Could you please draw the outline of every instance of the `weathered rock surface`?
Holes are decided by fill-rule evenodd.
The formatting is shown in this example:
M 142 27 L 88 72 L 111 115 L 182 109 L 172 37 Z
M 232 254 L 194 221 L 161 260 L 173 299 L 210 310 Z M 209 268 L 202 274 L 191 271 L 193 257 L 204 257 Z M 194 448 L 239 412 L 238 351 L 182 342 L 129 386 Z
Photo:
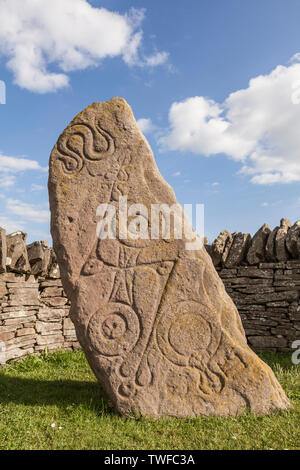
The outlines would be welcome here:
M 227 258 L 229 254 L 233 241 L 234 238 L 236 234 L 236 232 L 232 233 L 234 234 L 229 234 L 229 237 L 227 238 L 223 253 L 222 252 L 221 261 L 221 265 L 224 267 L 226 263 Z
M 51 154 L 49 184 L 52 236 L 61 272 L 63 286 L 71 302 L 71 315 L 79 341 L 93 370 L 119 412 L 125 415 L 140 414 L 158 416 L 237 415 L 247 407 L 258 413 L 266 413 L 276 408 L 288 408 L 289 402 L 270 368 L 260 360 L 248 346 L 238 312 L 225 290 L 204 247 L 195 245 L 193 250 L 186 250 L 186 240 L 172 237 L 153 239 L 138 239 L 130 229 L 125 238 L 99 239 L 96 231 L 97 221 L 96 211 L 99 203 L 109 203 L 117 207 L 119 195 L 128 197 L 128 204 L 143 203 L 149 210 L 151 204 L 178 205 L 174 193 L 158 172 L 150 147 L 137 126 L 130 107 L 119 97 L 105 103 L 94 103 L 78 115 L 61 135 Z M 119 217 L 116 224 L 123 226 Z
M 6 235 L 6 231 L 2 228 L 0 226 L 0 273 L 2 273 L 6 271 L 6 262 L 7 254 Z
M 211 246 L 210 253 L 214 266 L 218 266 L 221 262 L 223 253 L 228 242 L 231 238 L 231 233 L 227 230 L 223 230 L 216 239 Z
M 248 263 L 251 265 L 257 264 L 265 259 L 265 248 L 267 239 L 271 232 L 271 230 L 268 224 L 264 224 L 256 233 L 253 237 L 251 243 L 250 247 L 248 251 L 247 258 Z
M 231 268 L 238 265 L 243 261 L 248 250 L 249 246 L 251 242 L 251 238 L 250 234 L 246 234 L 239 232 L 234 235 L 233 240 L 229 253 L 225 262 L 225 268 Z
M 30 267 L 26 246 L 26 241 L 27 235 L 23 232 L 19 231 L 8 235 L 6 238 L 7 248 L 7 261 L 6 259 L 7 269 L 9 270 L 21 273 L 30 273 L 31 268 Z
M 47 241 L 36 241 L 26 246 L 27 250 L 29 262 L 31 267 L 31 274 L 36 275 L 46 276 L 48 269 L 51 255 L 51 251 L 48 245 Z
M 300 221 L 297 221 L 288 231 L 286 237 L 286 247 L 291 256 L 295 259 L 299 259 L 300 257 Z
M 289 259 L 289 255 L 287 250 L 285 241 L 287 236 L 287 234 L 291 226 L 291 222 L 287 219 L 283 218 L 280 223 L 280 227 L 277 232 L 275 238 L 275 251 L 277 260 L 285 262 Z
M 280 227 L 275 227 L 274 229 L 269 235 L 267 239 L 265 250 L 266 256 L 266 261 L 271 262 L 275 262 L 277 261 L 275 247 L 275 239 L 278 231 Z
M 51 247 L 50 252 L 50 259 L 48 271 L 48 276 L 51 278 L 57 279 L 60 278 L 60 273 L 59 264 L 58 266 L 56 255 L 53 249 Z

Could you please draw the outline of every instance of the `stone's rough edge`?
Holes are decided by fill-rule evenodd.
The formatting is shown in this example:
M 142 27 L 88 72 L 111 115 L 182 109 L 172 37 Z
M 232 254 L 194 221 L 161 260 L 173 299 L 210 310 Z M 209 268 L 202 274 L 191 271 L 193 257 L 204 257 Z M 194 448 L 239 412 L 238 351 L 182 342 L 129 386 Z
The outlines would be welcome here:
M 237 266 L 257 266 L 263 263 L 277 263 L 290 261 L 295 262 L 300 261 L 300 221 L 296 221 L 293 227 L 288 219 L 282 218 L 280 222 L 280 226 L 271 230 L 268 224 L 264 224 L 255 234 L 251 240 L 250 234 L 236 233 L 231 234 L 228 230 L 222 231 L 212 244 L 206 244 L 207 251 L 211 257 L 215 267 L 220 267 L 231 268 Z
M 71 310 L 77 333 L 91 367 L 111 398 L 117 411 L 128 416 L 134 407 L 138 413 L 156 416 L 196 416 L 200 414 L 238 414 L 245 405 L 258 413 L 266 413 L 276 408 L 288 408 L 289 402 L 271 370 L 247 346 L 238 313 L 227 295 L 205 250 L 200 248 L 193 253 L 184 251 L 182 240 L 172 240 L 167 246 L 175 249 L 172 255 L 166 249 L 163 240 L 151 241 L 149 249 L 145 240 L 136 246 L 131 239 L 98 241 L 95 230 L 95 212 L 99 203 L 117 200 L 118 195 L 130 194 L 133 202 L 144 202 L 173 204 L 177 202 L 174 193 L 158 172 L 151 149 L 137 127 L 131 110 L 124 100 L 115 99 L 107 103 L 95 103 L 77 116 L 61 135 L 51 154 L 50 163 L 49 190 L 51 214 L 51 231 L 64 286 L 71 301 Z M 127 171 L 128 188 L 118 182 L 118 176 L 127 172 L 122 166 L 125 160 L 133 165 Z M 181 324 L 167 341 L 164 333 L 174 325 Z M 148 280 L 152 268 L 161 276 L 167 276 L 165 281 L 152 273 Z M 185 335 L 190 321 L 194 326 L 189 336 Z M 105 182 L 105 176 L 111 168 L 109 182 Z M 127 268 L 129 279 L 121 280 Z M 86 221 L 82 222 L 81 211 L 86 215 Z M 134 262 L 126 256 L 137 255 Z M 195 333 L 201 337 L 193 344 Z M 176 299 L 181 310 L 176 313 Z M 178 342 L 177 334 L 186 336 Z M 118 255 L 124 249 L 124 258 Z M 207 346 L 202 345 L 211 336 Z M 147 171 L 151 179 L 146 180 Z M 102 164 L 95 163 L 103 158 Z

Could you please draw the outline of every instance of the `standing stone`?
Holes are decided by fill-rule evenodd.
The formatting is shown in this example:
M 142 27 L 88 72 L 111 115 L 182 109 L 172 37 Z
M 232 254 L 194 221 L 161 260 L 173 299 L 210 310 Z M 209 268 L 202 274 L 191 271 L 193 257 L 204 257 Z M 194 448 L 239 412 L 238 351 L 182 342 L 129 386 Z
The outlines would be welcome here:
M 275 241 L 275 249 L 276 257 L 279 262 L 285 262 L 289 259 L 289 255 L 286 246 L 286 237 L 289 230 L 291 226 L 291 222 L 287 219 L 286 218 L 282 218 L 280 222 L 280 227 L 278 230 L 276 234 Z
M 246 234 L 239 232 L 235 234 L 227 259 L 225 263 L 225 268 L 231 268 L 235 266 L 240 265 L 244 259 L 250 244 L 251 238 L 250 234 Z
M 17 272 L 22 273 L 30 273 L 31 268 L 29 263 L 26 246 L 26 241 L 27 235 L 23 232 L 19 231 L 11 234 L 7 235 L 6 239 L 7 247 L 7 266 L 8 270 Z
M 60 277 L 60 273 L 59 264 L 58 266 L 56 255 L 53 249 L 51 247 L 50 249 L 50 259 L 47 277 L 54 279 L 59 279 Z
M 252 239 L 251 245 L 248 251 L 247 258 L 248 263 L 251 265 L 257 264 L 265 260 L 265 250 L 267 239 L 271 232 L 271 230 L 268 224 L 264 224 L 255 234 Z
M 183 210 L 176 200 L 173 190 L 164 180 L 157 169 L 151 149 L 138 127 L 131 110 L 124 99 L 115 98 L 106 103 L 94 103 L 76 116 L 59 138 L 51 154 L 50 165 L 49 188 L 53 242 L 61 272 L 63 286 L 71 302 L 71 316 L 76 332 L 90 365 L 118 412 L 126 416 L 139 415 L 193 417 L 200 415 L 237 415 L 247 408 L 258 413 L 266 413 L 277 408 L 289 408 L 289 402 L 272 371 L 248 346 L 237 309 L 227 294 L 207 252 L 194 234 L 194 243 L 186 243 L 191 234 L 188 227 L 186 238 L 175 238 L 173 231 L 150 238 L 152 228 L 155 232 L 155 217 L 150 217 L 152 204 L 165 204 L 177 210 L 173 218 L 177 226 L 183 215 Z M 115 235 L 116 239 L 99 237 L 103 220 Z M 124 219 L 127 211 L 118 206 L 126 198 L 130 215 Z M 107 217 L 116 210 L 116 219 Z M 143 238 L 138 237 L 139 229 L 144 234 Z M 167 222 L 165 211 L 162 219 Z
M 27 246 L 27 252 L 29 261 L 31 268 L 31 274 L 35 275 L 46 276 L 48 272 L 50 260 L 51 252 L 47 241 L 35 241 Z
M 220 233 L 211 246 L 210 253 L 214 266 L 219 266 L 221 262 L 222 256 L 226 245 L 231 236 L 230 232 L 227 230 L 225 230 Z
M 0 273 L 4 273 L 6 270 L 6 261 L 7 255 L 6 236 L 6 231 L 2 228 L 0 226 Z
M 275 228 L 268 236 L 265 250 L 266 256 L 266 261 L 271 262 L 275 262 L 277 261 L 275 249 L 275 239 L 278 231 L 280 227 L 275 227 Z
M 221 261 L 221 265 L 224 267 L 232 245 L 234 237 L 236 234 L 236 232 L 232 233 L 234 234 L 229 234 L 229 238 L 227 238 L 223 253 L 222 252 Z
M 288 231 L 286 237 L 286 246 L 288 251 L 292 257 L 292 258 L 296 259 L 300 259 L 300 221 L 297 221 Z

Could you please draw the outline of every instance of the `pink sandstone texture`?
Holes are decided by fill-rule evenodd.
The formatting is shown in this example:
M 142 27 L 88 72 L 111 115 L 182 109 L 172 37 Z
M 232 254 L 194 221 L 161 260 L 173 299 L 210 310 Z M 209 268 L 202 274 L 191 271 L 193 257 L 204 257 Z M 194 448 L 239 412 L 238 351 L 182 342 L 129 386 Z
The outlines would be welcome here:
M 128 230 L 127 238 L 99 239 L 97 231 L 98 222 L 97 207 L 103 202 L 117 207 L 120 196 L 127 197 L 128 206 L 134 203 L 142 204 L 150 210 L 152 204 L 179 205 L 172 189 L 164 180 L 158 170 L 150 147 L 137 125 L 130 107 L 123 98 L 115 98 L 105 103 L 94 103 L 78 114 L 61 135 L 53 149 L 50 160 L 49 190 L 51 214 L 51 231 L 64 289 L 71 302 L 70 314 L 75 326 L 77 336 L 92 369 L 118 412 L 126 416 L 138 415 L 192 417 L 203 415 L 238 415 L 246 409 L 259 413 L 267 413 L 278 408 L 289 408 L 289 401 L 272 371 L 248 346 L 238 311 L 227 293 L 204 247 L 198 242 L 192 250 L 186 250 L 186 238 L 178 239 L 174 236 L 140 239 Z M 147 229 L 151 232 L 151 221 Z

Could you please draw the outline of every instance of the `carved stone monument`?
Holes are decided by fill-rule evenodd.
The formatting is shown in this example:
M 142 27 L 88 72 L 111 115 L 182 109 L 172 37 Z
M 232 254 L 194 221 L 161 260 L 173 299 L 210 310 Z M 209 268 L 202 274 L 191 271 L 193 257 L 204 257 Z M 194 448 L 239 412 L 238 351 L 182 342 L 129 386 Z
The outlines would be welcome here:
M 105 103 L 94 103 L 76 116 L 59 138 L 51 154 L 49 184 L 51 215 L 51 230 L 64 288 L 71 302 L 71 315 L 80 342 L 90 365 L 118 412 L 126 416 L 137 415 L 192 417 L 200 415 L 237 415 L 247 408 L 256 413 L 267 413 L 277 408 L 288 408 L 289 402 L 271 370 L 248 346 L 237 309 L 227 294 L 208 254 L 196 238 L 190 243 L 191 228 L 179 239 L 174 228 L 184 216 L 172 189 L 160 175 L 149 145 L 137 126 L 130 107 L 123 99 L 115 98 Z M 163 204 L 174 209 L 170 234 L 163 232 L 165 213 L 156 220 L 157 229 L 152 218 L 146 218 L 145 209 L 150 213 L 154 204 Z M 106 239 L 100 229 L 104 220 L 112 220 Z M 106 217 L 114 208 L 117 215 L 114 220 Z M 120 213 L 120 203 L 126 204 L 125 212 Z

